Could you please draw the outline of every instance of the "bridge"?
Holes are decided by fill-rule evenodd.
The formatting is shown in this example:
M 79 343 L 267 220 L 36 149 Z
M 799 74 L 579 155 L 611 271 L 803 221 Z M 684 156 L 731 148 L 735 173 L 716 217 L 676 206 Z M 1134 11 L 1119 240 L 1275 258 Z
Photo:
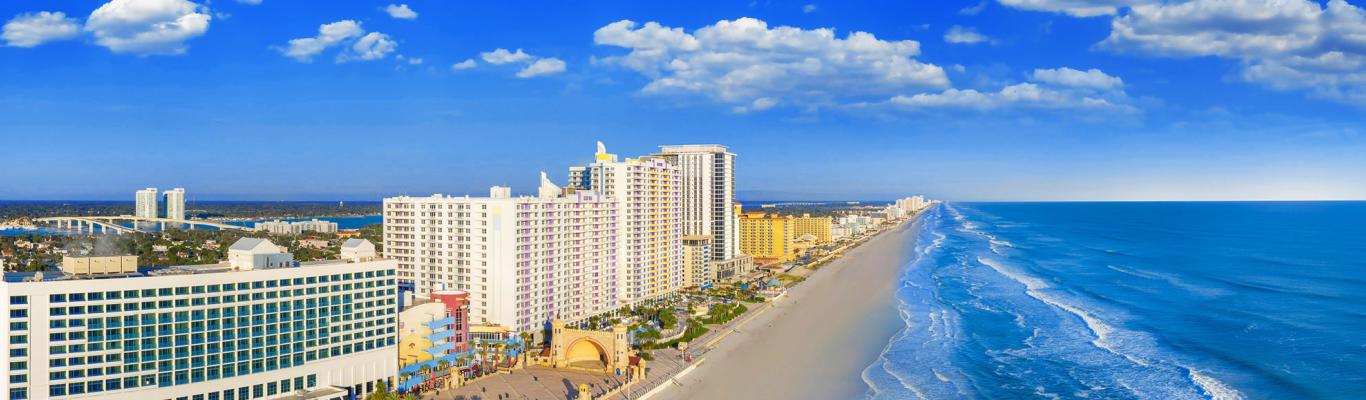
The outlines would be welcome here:
M 137 226 L 142 223 L 157 224 L 164 228 L 166 224 L 184 225 L 193 230 L 196 226 L 209 227 L 222 230 L 254 231 L 254 228 L 199 220 L 191 220 L 164 218 L 154 218 L 125 215 L 119 216 L 85 216 L 51 217 L 33 219 L 37 223 L 52 223 L 63 229 L 74 230 L 84 230 L 92 235 L 98 228 L 100 233 L 112 231 L 119 234 L 126 233 L 146 233 Z M 119 225 L 119 221 L 131 222 L 134 226 L 130 227 Z

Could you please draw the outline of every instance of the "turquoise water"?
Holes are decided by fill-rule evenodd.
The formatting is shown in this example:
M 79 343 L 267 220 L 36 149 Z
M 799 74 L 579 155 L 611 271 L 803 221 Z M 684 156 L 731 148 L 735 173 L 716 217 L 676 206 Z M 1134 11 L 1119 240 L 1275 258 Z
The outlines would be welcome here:
M 926 213 L 917 249 L 919 256 L 904 269 L 898 294 L 905 328 L 892 339 L 878 361 L 863 373 L 873 399 L 1027 398 L 1184 399 L 1366 399 L 1366 209 L 1366 202 L 1268 202 L 1264 203 L 1067 203 L 945 204 Z

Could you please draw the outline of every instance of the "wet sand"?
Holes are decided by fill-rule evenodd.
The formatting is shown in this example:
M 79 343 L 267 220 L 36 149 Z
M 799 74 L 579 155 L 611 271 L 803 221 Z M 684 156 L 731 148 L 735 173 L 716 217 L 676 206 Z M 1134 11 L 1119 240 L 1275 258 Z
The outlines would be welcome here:
M 804 282 L 791 289 L 786 297 L 774 303 L 774 307 L 748 321 L 699 359 L 696 368 L 684 371 L 674 384 L 650 396 L 649 400 L 699 399 L 840 399 L 863 398 L 869 389 L 862 379 L 862 371 L 876 360 L 888 341 L 903 326 L 894 296 L 901 268 L 913 251 L 918 222 L 909 222 L 887 231 L 820 268 Z

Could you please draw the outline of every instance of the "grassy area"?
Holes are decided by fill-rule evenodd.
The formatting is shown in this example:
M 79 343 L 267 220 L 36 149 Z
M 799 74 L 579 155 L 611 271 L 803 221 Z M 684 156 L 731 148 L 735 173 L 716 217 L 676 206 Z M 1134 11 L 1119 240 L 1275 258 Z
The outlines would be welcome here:
M 744 314 L 749 309 L 743 304 L 735 303 L 729 304 L 721 304 L 713 305 L 709 313 L 708 317 L 699 321 L 705 324 L 724 324 Z
M 790 287 L 805 280 L 807 278 L 799 276 L 790 274 L 783 273 L 778 275 L 777 278 L 784 286 Z

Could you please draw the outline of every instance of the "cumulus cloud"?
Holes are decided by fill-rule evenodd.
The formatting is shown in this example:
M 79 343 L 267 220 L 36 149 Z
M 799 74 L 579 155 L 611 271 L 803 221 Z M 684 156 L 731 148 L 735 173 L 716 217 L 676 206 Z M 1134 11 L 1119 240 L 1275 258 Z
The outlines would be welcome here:
M 1036 69 L 1031 76 L 1033 81 L 1052 84 L 1060 86 L 1091 89 L 1104 91 L 1120 89 L 1124 86 L 1122 79 L 1105 73 L 1098 69 L 1093 68 L 1085 71 L 1064 67 L 1053 69 Z
M 954 25 L 945 33 L 944 38 L 945 42 L 955 44 L 967 44 L 992 43 L 992 39 L 980 33 L 974 28 Z
M 962 15 L 974 16 L 980 14 L 986 8 L 988 4 L 988 0 L 981 0 L 978 4 L 960 9 L 958 13 Z
M 1076 17 L 1093 17 L 1117 14 L 1121 8 L 1137 4 L 1146 4 L 1155 3 L 1159 0 L 997 0 L 1003 5 L 1014 8 L 1026 10 L 1062 13 Z
M 321 25 L 317 37 L 291 39 L 286 47 L 281 50 L 284 55 L 294 58 L 301 62 L 310 62 L 314 56 L 349 39 L 361 37 L 365 32 L 357 21 L 350 20 L 343 20 Z
M 1084 71 L 1064 67 L 1055 69 L 1036 69 L 1030 77 L 1030 81 L 1007 85 L 996 91 L 981 91 L 973 89 L 948 89 L 941 92 L 894 96 L 884 104 L 900 110 L 957 110 L 980 111 L 1007 110 L 1083 110 L 1101 112 L 1136 112 L 1137 108 L 1131 105 L 1132 101 L 1123 90 L 1122 80 L 1095 69 Z
M 390 4 L 384 8 L 384 11 L 389 14 L 392 18 L 409 20 L 413 20 L 417 18 L 419 14 L 414 11 L 406 4 Z
M 787 26 L 771 27 L 763 21 L 751 17 L 725 20 L 687 32 L 682 28 L 664 26 L 655 22 L 640 24 L 626 19 L 599 28 L 594 34 L 594 44 L 626 48 L 627 54 L 599 59 L 602 64 L 619 66 L 636 72 L 651 80 L 640 91 L 648 95 L 697 95 L 747 110 L 767 109 L 780 104 L 772 99 L 783 99 L 782 104 L 809 107 L 835 106 L 866 98 L 903 93 L 909 90 L 949 88 L 949 81 L 942 67 L 913 59 L 920 53 L 919 43 L 912 40 L 882 40 L 867 32 L 850 32 L 840 39 L 833 29 L 805 29 Z
M 1214 56 L 1239 61 L 1241 79 L 1278 90 L 1306 90 L 1316 96 L 1358 105 L 1366 104 L 1366 11 L 1343 0 L 1329 0 L 1326 5 L 1307 0 L 1195 0 L 1183 3 L 1135 5 L 1125 14 L 1111 20 L 1111 33 L 1097 47 L 1115 52 L 1174 57 Z
M 338 61 L 345 61 L 358 60 L 363 61 L 376 60 L 384 58 L 396 49 L 397 43 L 390 39 L 389 36 L 378 32 L 370 32 L 358 39 L 351 47 L 351 52 L 339 54 Z
M 566 67 L 566 63 L 558 58 L 549 57 L 551 58 L 541 58 L 532 63 L 518 72 L 516 76 L 520 78 L 529 78 L 546 75 L 551 75 L 565 71 Z
M 492 51 L 481 53 L 481 57 L 484 61 L 495 65 L 499 65 L 518 62 L 526 62 L 535 58 L 524 52 L 519 47 L 515 52 L 511 52 L 503 48 L 498 48 Z
M 118 53 L 145 55 L 165 55 L 182 54 L 187 50 L 186 40 L 204 35 L 209 27 L 211 18 L 206 7 L 186 0 L 111 0 L 92 12 L 87 19 L 84 29 L 94 35 L 96 43 Z
M 300 62 L 311 62 L 314 57 L 332 47 L 347 45 L 346 49 L 338 53 L 335 58 L 338 63 L 350 61 L 369 61 L 383 59 L 396 50 L 398 44 L 387 35 L 379 32 L 365 32 L 360 23 L 353 20 L 342 20 L 321 25 L 318 34 L 313 37 L 291 39 L 285 47 L 279 49 L 283 54 Z
M 65 13 L 41 11 L 43 12 L 20 14 L 4 24 L 0 31 L 0 40 L 4 40 L 6 46 L 31 48 L 48 42 L 71 39 L 77 37 L 80 32 L 80 25 L 75 19 L 66 17 Z
M 804 13 L 809 14 L 818 11 L 818 6 L 814 4 L 807 4 L 802 7 L 803 14 Z
M 473 59 L 466 59 L 466 60 L 456 63 L 451 66 L 452 70 L 456 70 L 457 71 L 471 69 L 477 67 L 477 62 Z

